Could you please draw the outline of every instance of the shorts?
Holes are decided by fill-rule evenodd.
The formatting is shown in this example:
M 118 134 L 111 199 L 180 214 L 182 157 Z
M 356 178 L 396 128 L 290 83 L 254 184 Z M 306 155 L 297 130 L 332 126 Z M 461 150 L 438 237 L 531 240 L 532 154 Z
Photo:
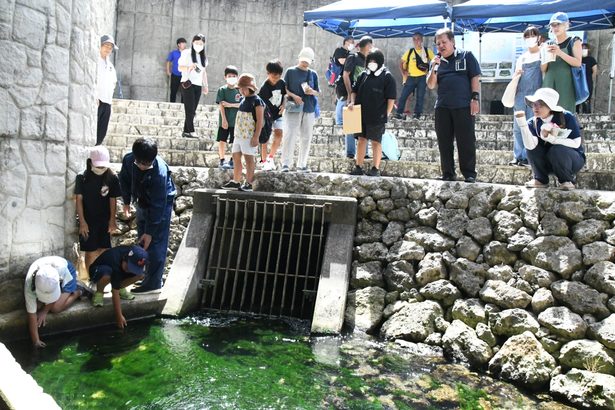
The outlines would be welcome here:
M 218 128 L 217 136 L 216 141 L 219 142 L 221 141 L 226 142 L 232 144 L 234 140 L 234 127 L 229 126 L 226 130 L 221 127 Z
M 86 241 L 80 234 L 79 238 L 80 248 L 81 251 L 90 252 L 95 251 L 102 248 L 106 249 L 111 247 L 110 235 L 108 231 L 108 223 L 99 224 L 97 225 L 88 223 L 89 229 L 89 233 Z
M 104 276 L 110 276 L 112 272 L 112 268 L 110 266 L 106 265 L 95 265 L 91 264 L 89 268 L 89 272 L 90 280 L 92 283 L 96 283 Z
M 283 130 L 283 125 L 284 125 L 283 121 L 283 117 L 281 117 L 277 119 L 272 123 L 272 130 Z
M 72 279 L 69 283 L 65 284 L 63 284 L 62 289 L 61 288 L 62 293 L 73 293 L 77 288 L 77 272 L 75 267 L 71 262 L 67 260 L 67 267 L 70 273 L 71 273 Z
M 234 140 L 232 147 L 232 153 L 237 153 L 237 152 L 241 153 L 245 155 L 258 156 L 258 147 L 252 147 L 250 144 L 250 139 L 239 138 Z
M 362 127 L 363 133 L 356 133 L 355 136 L 356 138 L 361 137 L 365 138 L 369 140 L 381 143 L 383 134 L 384 134 L 386 125 L 384 124 L 368 125 L 363 122 Z

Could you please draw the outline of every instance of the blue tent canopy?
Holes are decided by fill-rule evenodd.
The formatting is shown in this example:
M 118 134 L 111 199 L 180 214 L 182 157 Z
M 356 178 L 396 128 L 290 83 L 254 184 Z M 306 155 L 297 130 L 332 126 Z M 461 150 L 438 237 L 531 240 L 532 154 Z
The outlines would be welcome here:
M 563 11 L 567 13 L 581 12 L 602 9 L 615 11 L 615 0 L 501 0 L 497 1 L 493 0 L 471 0 L 465 3 L 453 6 L 453 19 L 460 19 L 483 18 L 503 18 L 525 16 L 533 15 L 537 13 L 542 15 L 547 14 L 552 14 L 559 11 Z
M 369 35 L 375 38 L 411 37 L 415 33 L 420 33 L 426 36 L 434 35 L 437 30 L 442 28 L 448 23 L 443 17 L 410 18 L 390 19 L 364 19 L 348 21 L 337 19 L 329 19 L 314 21 L 313 24 L 329 32 L 342 36 L 350 36 L 358 38 L 364 35 Z M 461 34 L 462 30 L 456 27 L 455 34 Z
M 450 9 L 446 2 L 439 0 L 381 0 L 377 1 L 371 0 L 342 0 L 313 10 L 304 12 L 304 21 L 309 22 L 313 22 L 317 20 L 336 19 L 349 21 L 363 19 L 387 19 L 429 17 L 439 16 L 448 17 Z
M 539 28 L 547 28 L 551 17 L 553 13 L 545 14 L 516 16 L 489 18 L 463 18 L 455 20 L 455 24 L 460 28 L 471 31 L 488 32 L 510 32 L 515 33 L 522 32 L 529 26 L 535 26 Z M 581 12 L 575 12 L 567 13 L 570 20 L 570 30 L 575 31 L 584 31 L 605 29 L 609 29 L 615 26 L 615 15 L 614 11 L 603 9 Z

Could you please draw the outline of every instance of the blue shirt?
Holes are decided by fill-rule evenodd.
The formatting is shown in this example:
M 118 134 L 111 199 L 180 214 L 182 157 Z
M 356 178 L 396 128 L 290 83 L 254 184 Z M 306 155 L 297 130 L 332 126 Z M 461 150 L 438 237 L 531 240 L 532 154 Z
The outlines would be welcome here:
M 455 48 L 455 52 L 445 62 L 443 58 L 437 72 L 437 80 L 438 86 L 435 107 L 439 107 L 453 109 L 465 108 L 470 106 L 472 90 L 471 89 L 471 79 L 481 74 L 480 66 L 478 62 L 471 52 Z
M 130 204 L 131 200 L 135 200 L 138 206 L 143 213 L 145 221 L 144 233 L 149 234 L 155 233 L 160 225 L 165 219 L 165 210 L 168 199 L 172 200 L 176 193 L 175 186 L 171 177 L 171 173 L 169 168 L 165 161 L 159 156 L 156 157 L 150 169 L 142 171 L 134 163 L 135 159 L 132 152 L 125 155 L 122 162 L 122 167 L 119 175 L 122 197 L 124 204 Z
M 551 121 L 552 122 L 563 128 L 571 130 L 571 132 L 567 138 L 574 139 L 581 137 L 580 127 L 574 115 L 567 111 L 563 111 L 565 126 L 562 126 L 562 119 L 560 114 L 555 112 Z M 538 144 L 550 148 L 553 144 L 546 142 L 540 137 L 540 133 L 543 122 L 542 118 L 533 117 L 528 120 L 528 126 L 531 133 L 538 138 Z M 579 147 L 574 149 L 585 159 L 584 149 L 582 143 Z
M 314 113 L 316 106 L 316 100 L 315 96 L 307 95 L 305 94 L 301 85 L 302 83 L 307 82 L 313 90 L 319 91 L 318 76 L 316 72 L 310 69 L 306 71 L 296 67 L 292 67 L 287 70 L 284 79 L 284 81 L 288 90 L 302 98 L 303 102 L 303 112 L 308 113 Z
M 179 70 L 178 65 L 178 61 L 181 55 L 181 52 L 177 49 L 175 50 L 174 50 L 169 53 L 166 61 L 171 62 L 172 62 L 172 74 L 176 76 L 181 76 L 182 74 Z

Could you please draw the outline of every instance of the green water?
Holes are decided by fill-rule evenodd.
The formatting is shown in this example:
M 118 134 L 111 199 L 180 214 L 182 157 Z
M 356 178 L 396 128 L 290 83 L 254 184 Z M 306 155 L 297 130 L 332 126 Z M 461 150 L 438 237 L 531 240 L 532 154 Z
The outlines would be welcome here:
M 111 329 L 46 339 L 48 347 L 36 352 L 23 343 L 9 347 L 26 371 L 65 409 L 397 409 L 448 409 L 535 408 L 540 401 L 506 384 L 471 372 L 463 366 L 428 361 L 424 358 L 410 356 L 394 344 L 385 345 L 368 336 L 310 337 L 308 324 L 300 321 L 273 320 L 248 317 L 228 317 L 201 314 L 181 320 L 160 319 L 144 323 L 131 323 L 124 332 Z

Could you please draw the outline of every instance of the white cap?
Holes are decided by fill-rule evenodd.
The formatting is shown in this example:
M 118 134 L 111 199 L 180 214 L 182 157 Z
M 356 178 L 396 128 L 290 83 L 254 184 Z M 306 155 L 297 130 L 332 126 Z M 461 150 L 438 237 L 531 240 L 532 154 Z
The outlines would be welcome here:
M 312 64 L 314 60 L 315 54 L 313 49 L 309 47 L 304 47 L 300 52 L 298 56 L 298 60 L 301 61 L 308 62 L 306 63 Z
M 56 302 L 59 298 L 61 294 L 59 275 L 58 271 L 53 267 L 49 265 L 41 265 L 35 274 L 35 291 L 38 300 L 45 304 L 50 304 Z

